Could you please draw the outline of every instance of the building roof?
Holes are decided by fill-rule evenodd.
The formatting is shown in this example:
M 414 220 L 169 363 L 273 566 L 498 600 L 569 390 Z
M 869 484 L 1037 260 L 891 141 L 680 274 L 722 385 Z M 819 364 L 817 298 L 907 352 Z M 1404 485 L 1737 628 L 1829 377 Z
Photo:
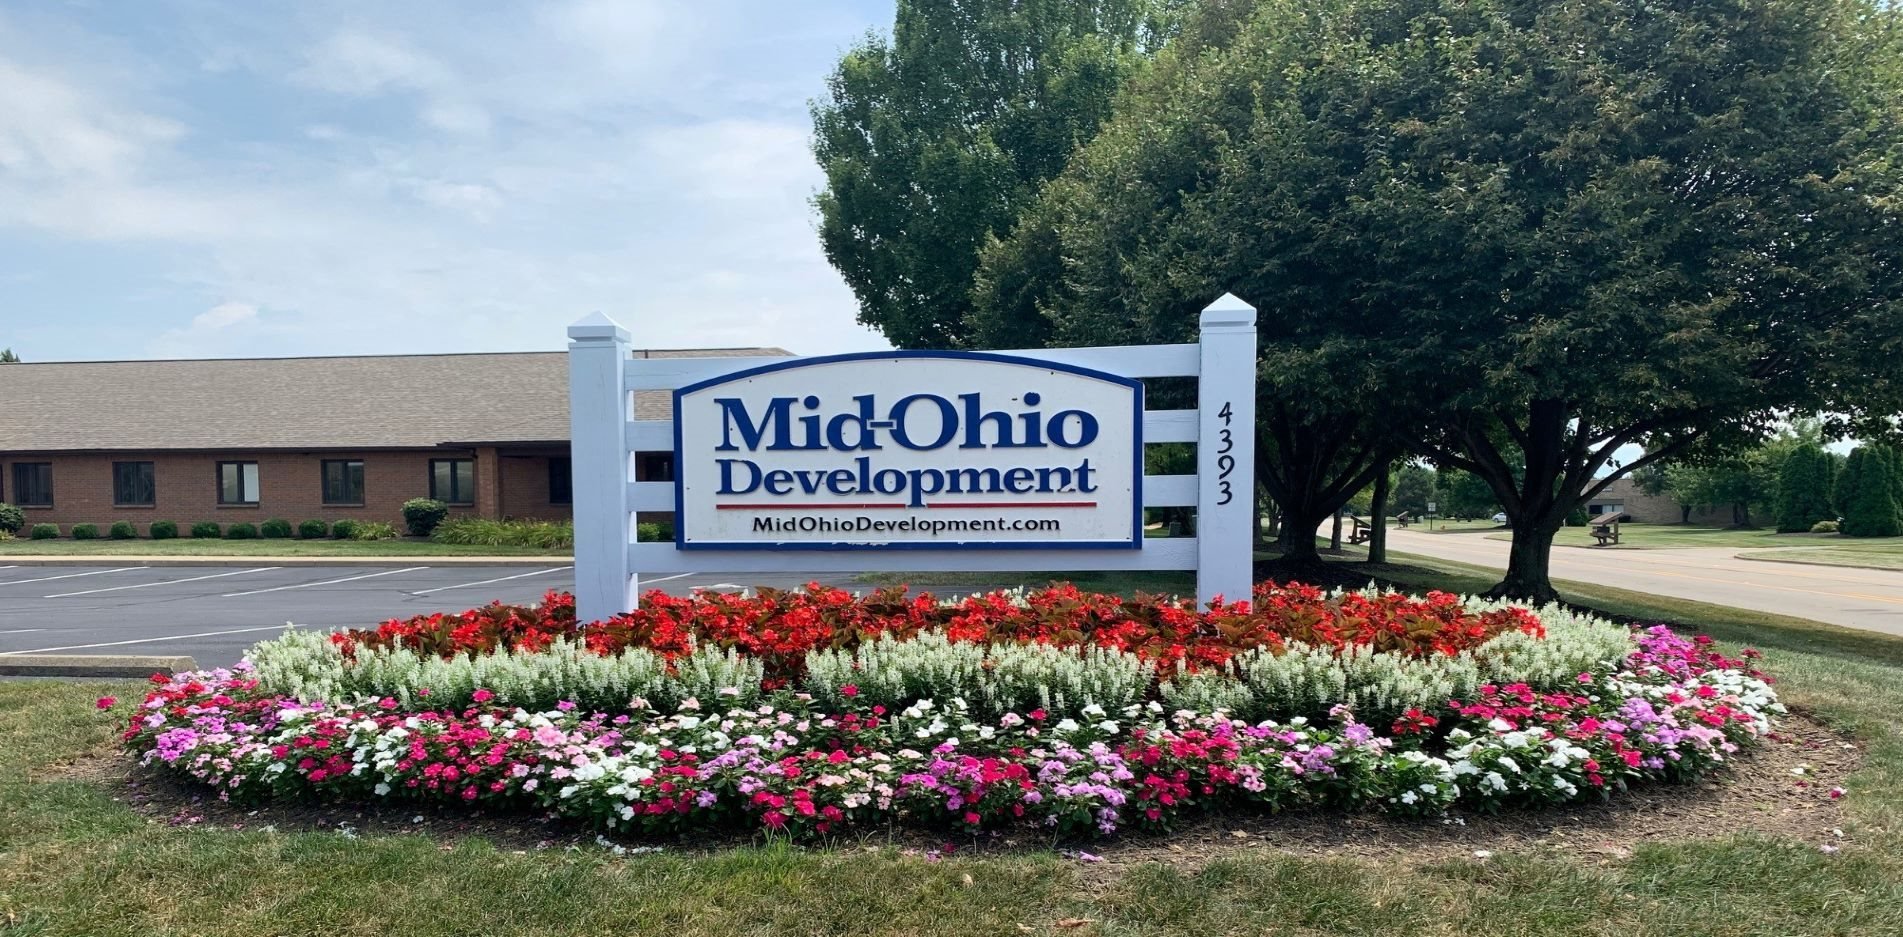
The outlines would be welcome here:
M 420 448 L 451 444 L 561 442 L 569 437 L 567 355 L 563 352 L 23 363 L 0 365 L 0 451 Z M 778 348 L 635 350 L 635 357 L 785 356 Z M 667 419 L 672 399 L 665 391 L 636 393 L 637 419 Z

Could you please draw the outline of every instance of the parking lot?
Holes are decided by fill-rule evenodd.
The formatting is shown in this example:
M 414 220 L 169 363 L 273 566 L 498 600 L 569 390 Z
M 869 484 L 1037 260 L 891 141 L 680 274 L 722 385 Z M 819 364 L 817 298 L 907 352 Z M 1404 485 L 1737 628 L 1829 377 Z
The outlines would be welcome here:
M 202 666 L 230 665 L 247 647 L 291 625 L 303 628 L 363 627 L 387 619 L 437 611 L 458 611 L 497 600 L 514 603 L 534 601 L 547 591 L 573 589 L 573 565 L 555 557 L 545 565 L 431 567 L 425 563 L 383 566 L 9 566 L 0 561 L 0 654 L 37 653 L 190 655 Z M 645 579 L 642 585 L 682 595 L 694 589 L 738 589 L 733 576 L 686 574 Z M 744 584 L 789 587 L 823 577 L 795 574 L 745 576 Z M 852 585 L 835 575 L 831 581 Z

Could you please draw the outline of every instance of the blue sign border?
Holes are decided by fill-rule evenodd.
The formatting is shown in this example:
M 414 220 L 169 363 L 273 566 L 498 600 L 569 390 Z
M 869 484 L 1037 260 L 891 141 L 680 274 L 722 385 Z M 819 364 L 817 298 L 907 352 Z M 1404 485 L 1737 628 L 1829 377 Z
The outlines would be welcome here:
M 796 358 L 731 372 L 674 389 L 672 399 L 674 473 L 675 547 L 679 550 L 803 550 L 826 551 L 867 550 L 932 550 L 953 551 L 1003 549 L 1142 549 L 1142 544 L 1144 449 L 1143 433 L 1145 389 L 1141 381 L 1108 372 L 1030 357 L 983 352 L 894 350 Z M 906 359 L 925 358 L 1005 363 L 1079 375 L 1128 387 L 1133 390 L 1132 517 L 1129 541 L 988 541 L 869 543 L 817 541 L 686 543 L 685 538 L 684 486 L 685 480 L 680 406 L 685 395 L 761 374 L 850 361 Z

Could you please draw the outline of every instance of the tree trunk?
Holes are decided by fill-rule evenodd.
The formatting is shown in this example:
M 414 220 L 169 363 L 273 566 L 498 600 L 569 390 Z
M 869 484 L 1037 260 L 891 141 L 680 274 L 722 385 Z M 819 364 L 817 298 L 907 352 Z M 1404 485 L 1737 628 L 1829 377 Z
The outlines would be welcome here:
M 1368 543 L 1368 552 L 1366 562 L 1373 564 L 1383 564 L 1387 563 L 1386 544 L 1387 527 L 1386 523 L 1391 475 L 1385 469 L 1375 479 L 1372 495 L 1371 520 L 1372 526 Z
M 1334 512 L 1329 551 L 1337 554 L 1341 551 L 1342 543 L 1343 512 L 1339 508 Z
M 1693 509 L 1688 505 L 1681 505 L 1681 519 L 1680 524 L 1683 525 L 1689 524 L 1691 514 Z
M 1559 526 L 1544 519 L 1523 518 L 1514 520 L 1508 568 L 1501 582 L 1488 592 L 1490 596 L 1524 600 L 1538 605 L 1557 600 L 1558 596 L 1550 580 L 1550 561 L 1553 538 Z
M 1282 550 L 1281 562 L 1288 564 L 1319 564 L 1323 562 L 1316 544 L 1316 533 L 1327 511 L 1303 510 L 1299 507 L 1291 507 L 1284 510 L 1280 543 Z

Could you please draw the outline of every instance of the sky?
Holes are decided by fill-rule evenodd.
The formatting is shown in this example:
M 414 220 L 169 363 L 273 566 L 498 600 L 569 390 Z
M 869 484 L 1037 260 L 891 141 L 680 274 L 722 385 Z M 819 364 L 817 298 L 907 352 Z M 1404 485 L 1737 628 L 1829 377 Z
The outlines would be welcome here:
M 854 323 L 854 298 L 820 252 L 810 200 L 822 178 L 810 154 L 808 107 L 840 54 L 870 29 L 890 28 L 891 0 L 550 0 L 519 3 L 0 0 L 0 341 L 27 361 L 547 350 L 564 348 L 566 325 L 596 310 L 621 322 L 641 348 L 775 346 L 806 354 L 889 348 L 878 334 Z

